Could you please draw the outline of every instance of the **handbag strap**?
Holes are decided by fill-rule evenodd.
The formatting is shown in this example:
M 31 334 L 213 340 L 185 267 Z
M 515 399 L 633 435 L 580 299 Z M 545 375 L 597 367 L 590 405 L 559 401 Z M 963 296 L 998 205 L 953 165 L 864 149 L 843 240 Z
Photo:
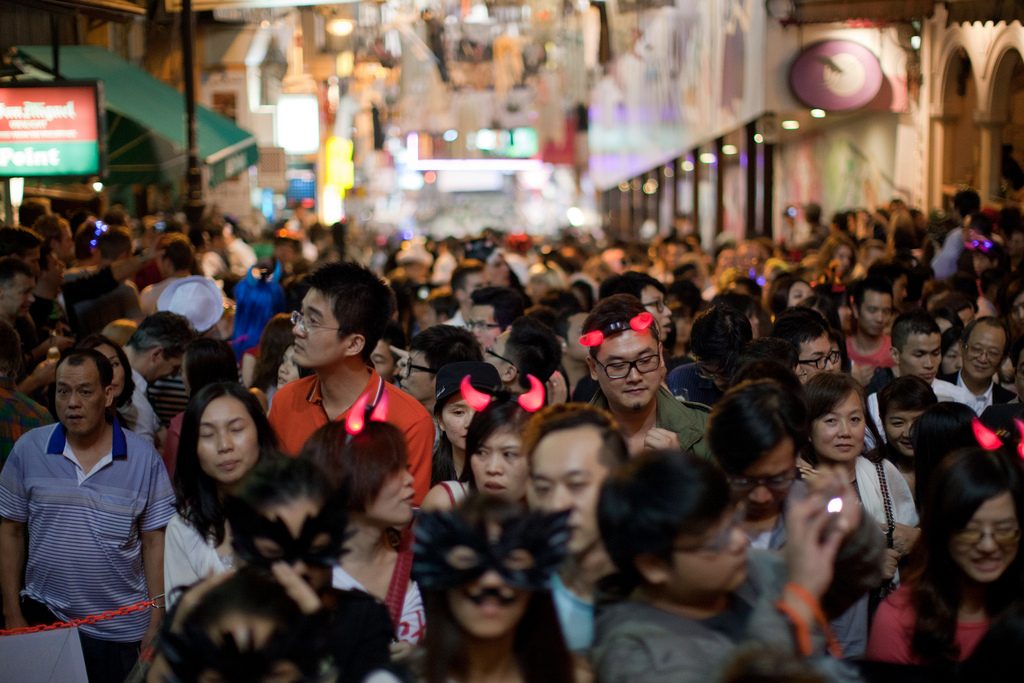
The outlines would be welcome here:
M 411 532 L 408 528 L 402 532 L 398 550 L 398 555 L 385 600 L 385 604 L 394 627 L 397 632 L 400 627 L 405 598 L 410 580 L 413 563 L 412 536 Z
M 886 518 L 886 529 L 887 547 L 893 548 L 893 535 L 896 525 L 893 510 L 892 501 L 884 468 L 883 462 L 880 460 L 874 463 L 879 481 L 883 502 L 884 510 Z

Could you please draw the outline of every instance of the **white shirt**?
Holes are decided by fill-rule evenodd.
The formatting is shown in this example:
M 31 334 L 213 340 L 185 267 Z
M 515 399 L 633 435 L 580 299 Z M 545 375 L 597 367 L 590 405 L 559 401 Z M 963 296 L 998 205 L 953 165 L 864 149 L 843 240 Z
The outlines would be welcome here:
M 957 373 L 957 381 L 956 386 L 961 387 L 970 398 L 966 404 L 974 410 L 976 414 L 980 416 L 984 410 L 993 404 L 993 390 L 994 382 L 990 382 L 985 392 L 979 395 L 975 394 L 969 389 L 965 385 L 962 378 L 962 373 Z
M 170 608 L 177 596 L 177 592 L 172 593 L 172 589 L 179 587 L 187 587 L 213 574 L 220 574 L 230 569 L 233 563 L 232 558 L 219 555 L 213 545 L 201 536 L 197 530 L 179 514 L 175 514 L 165 529 L 164 567 L 164 583 L 167 607 Z
M 955 402 L 964 404 L 974 409 L 974 395 L 967 389 L 936 378 L 931 382 L 931 387 L 936 396 L 938 402 Z M 874 392 L 867 397 L 867 404 L 868 414 L 876 427 L 883 443 L 887 442 L 878 402 L 878 392 Z M 865 433 L 865 450 L 869 451 L 877 446 L 869 429 Z
M 156 435 L 160 428 L 160 422 L 146 394 L 148 384 L 142 375 L 132 368 L 132 377 L 135 385 L 132 397 L 131 405 L 121 410 L 120 414 L 124 419 L 126 427 L 137 434 L 151 444 L 155 445 Z
M 248 272 L 257 262 L 257 257 L 252 247 L 240 238 L 236 238 L 228 244 L 226 249 L 228 256 L 230 272 L 238 277 L 245 278 Z
M 464 318 L 461 309 L 456 312 L 457 313 L 443 324 L 460 328 L 468 328 L 467 322 Z
M 396 625 L 395 636 L 398 640 L 406 641 L 416 644 L 425 636 L 425 612 L 421 593 L 416 583 L 410 580 L 409 585 L 405 593 L 400 624 Z M 332 587 L 342 590 L 357 590 L 368 594 L 364 586 L 360 583 L 340 566 L 336 566 L 333 570 L 332 577 Z

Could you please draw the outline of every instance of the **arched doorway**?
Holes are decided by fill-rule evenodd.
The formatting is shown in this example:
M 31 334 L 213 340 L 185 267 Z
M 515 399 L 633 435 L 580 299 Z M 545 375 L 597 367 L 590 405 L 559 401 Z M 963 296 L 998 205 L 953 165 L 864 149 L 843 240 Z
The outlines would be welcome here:
M 991 113 L 993 121 L 1001 124 L 997 129 L 994 142 L 997 152 L 994 161 L 999 164 L 999 173 L 992 176 L 1000 180 L 993 187 L 994 196 L 1003 199 L 1024 200 L 1024 59 L 1019 51 L 1011 48 L 1005 51 L 997 63 L 997 67 L 993 75 Z
M 946 72 L 943 90 L 943 157 L 941 181 L 943 197 L 949 198 L 963 185 L 976 187 L 979 179 L 979 133 L 975 118 L 978 107 L 978 93 L 971 60 L 964 49 L 960 48 L 952 53 Z

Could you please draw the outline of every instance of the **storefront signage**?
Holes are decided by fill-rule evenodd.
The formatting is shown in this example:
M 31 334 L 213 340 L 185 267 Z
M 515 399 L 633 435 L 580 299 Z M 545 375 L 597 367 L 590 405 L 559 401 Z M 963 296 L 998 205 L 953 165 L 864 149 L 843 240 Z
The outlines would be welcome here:
M 104 151 L 100 88 L 97 82 L 64 82 L 59 85 L 39 84 L 5 84 L 0 87 L 0 177 L 102 176 L 102 164 Z
M 859 109 L 869 104 L 880 91 L 884 77 L 878 57 L 867 48 L 859 43 L 846 40 L 828 40 L 811 45 L 800 53 L 791 65 L 789 77 L 790 88 L 795 98 L 809 107 L 834 112 Z

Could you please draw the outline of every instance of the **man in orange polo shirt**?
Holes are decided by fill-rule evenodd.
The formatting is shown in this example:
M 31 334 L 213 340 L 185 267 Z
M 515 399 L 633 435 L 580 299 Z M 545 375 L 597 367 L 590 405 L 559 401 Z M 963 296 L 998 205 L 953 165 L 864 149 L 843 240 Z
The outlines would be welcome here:
M 306 281 L 310 288 L 303 300 L 301 312 L 293 312 L 294 360 L 298 365 L 314 370 L 315 375 L 291 382 L 280 388 L 275 395 L 269 417 L 284 453 L 295 456 L 314 431 L 331 420 L 343 419 L 362 393 L 384 391 L 388 399 L 388 421 L 402 431 L 406 439 L 410 471 L 414 477 L 415 503 L 419 504 L 429 489 L 434 431 L 433 419 L 419 402 L 393 385 L 383 381 L 370 362 L 370 355 L 383 333 L 394 306 L 392 294 L 387 285 L 367 269 L 352 263 L 335 263 L 321 266 Z

